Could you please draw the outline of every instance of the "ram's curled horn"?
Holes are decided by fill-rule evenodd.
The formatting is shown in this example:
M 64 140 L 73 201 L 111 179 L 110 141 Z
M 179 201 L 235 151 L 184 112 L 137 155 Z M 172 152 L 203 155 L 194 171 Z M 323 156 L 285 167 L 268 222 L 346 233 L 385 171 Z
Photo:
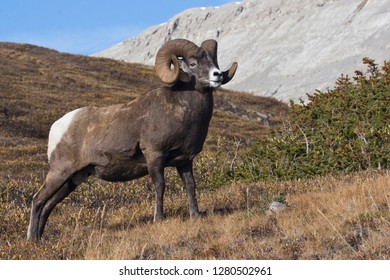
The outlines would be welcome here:
M 218 45 L 217 41 L 216 41 L 212 39 L 208 39 L 210 40 L 205 40 L 201 45 L 201 46 L 211 57 L 216 67 L 219 69 L 218 61 L 217 56 L 217 51 Z M 228 70 L 223 72 L 222 75 L 223 75 L 222 84 L 225 84 L 229 82 L 233 77 L 234 76 L 238 66 L 237 62 L 234 62 Z
M 156 57 L 155 66 L 156 72 L 160 79 L 165 83 L 170 84 L 175 83 L 179 79 L 180 75 L 180 69 L 178 59 L 178 57 L 182 57 L 186 58 L 190 56 L 198 56 L 201 49 L 195 44 L 190 41 L 183 39 L 176 39 L 167 42 L 161 47 L 157 53 Z M 171 69 L 171 64 L 174 66 Z
M 223 75 L 222 84 L 225 84 L 229 82 L 233 77 L 234 76 L 238 66 L 238 63 L 236 62 L 235 61 L 227 71 L 223 71 Z
M 209 54 L 213 61 L 216 67 L 219 69 L 217 57 L 217 51 L 218 45 L 217 41 L 216 41 L 212 39 L 208 39 L 210 40 L 206 40 L 201 44 L 201 48 L 202 48 Z

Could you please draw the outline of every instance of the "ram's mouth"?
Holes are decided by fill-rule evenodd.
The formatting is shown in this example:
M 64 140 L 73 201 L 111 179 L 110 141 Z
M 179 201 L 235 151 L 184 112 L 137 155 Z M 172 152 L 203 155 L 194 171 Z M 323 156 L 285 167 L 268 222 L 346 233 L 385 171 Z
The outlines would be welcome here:
M 211 80 L 209 81 L 210 87 L 214 87 L 213 88 L 221 86 L 222 82 L 222 79 L 213 79 L 215 80 Z
M 211 79 L 210 78 L 210 82 L 222 82 L 222 76 L 217 78 Z
M 222 79 L 212 79 L 214 80 L 206 79 L 199 79 L 199 81 L 202 87 L 208 87 L 215 88 L 220 86 L 221 84 L 222 86 Z

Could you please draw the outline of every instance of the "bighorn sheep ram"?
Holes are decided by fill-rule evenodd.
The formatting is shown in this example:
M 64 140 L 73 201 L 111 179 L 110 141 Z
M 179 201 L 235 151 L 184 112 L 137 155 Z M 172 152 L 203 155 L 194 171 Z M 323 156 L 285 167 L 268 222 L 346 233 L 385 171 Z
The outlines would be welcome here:
M 163 82 L 170 85 L 146 93 L 129 103 L 99 108 L 95 107 L 82 107 L 66 114 L 52 125 L 49 135 L 48 148 L 49 171 L 42 187 L 33 197 L 27 239 L 36 240 L 41 238 L 48 218 L 53 208 L 67 196 L 90 175 L 109 181 L 127 181 L 150 174 L 156 190 L 154 221 L 163 220 L 163 197 L 165 188 L 164 175 L 164 168 L 168 166 L 176 167 L 179 174 L 187 189 L 190 217 L 195 218 L 200 217 L 196 197 L 192 163 L 194 158 L 202 149 L 207 133 L 213 109 L 213 89 L 230 81 L 234 75 L 238 65 L 234 62 L 228 71 L 222 72 L 219 68 L 217 60 L 217 42 L 213 40 L 206 40 L 199 46 L 185 39 L 177 39 L 165 43 L 157 52 L 155 65 L 156 73 Z

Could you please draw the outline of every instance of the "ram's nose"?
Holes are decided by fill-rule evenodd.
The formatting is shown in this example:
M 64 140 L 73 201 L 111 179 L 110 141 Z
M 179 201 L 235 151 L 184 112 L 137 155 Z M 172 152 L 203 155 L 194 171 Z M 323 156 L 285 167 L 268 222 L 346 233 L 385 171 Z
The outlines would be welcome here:
M 222 71 L 217 68 L 214 68 L 210 69 L 210 81 L 217 82 L 221 81 L 222 79 L 222 73 L 223 75 Z
M 222 73 L 222 71 L 216 68 L 215 67 L 213 74 L 215 76 L 220 76 Z
M 216 68 L 215 67 L 212 71 L 212 75 L 214 79 L 217 79 L 222 78 L 222 71 Z
M 214 69 L 210 69 L 210 76 L 209 78 L 210 82 L 210 86 L 213 87 L 219 87 L 221 85 L 223 78 L 223 72 L 217 68 L 212 68 Z

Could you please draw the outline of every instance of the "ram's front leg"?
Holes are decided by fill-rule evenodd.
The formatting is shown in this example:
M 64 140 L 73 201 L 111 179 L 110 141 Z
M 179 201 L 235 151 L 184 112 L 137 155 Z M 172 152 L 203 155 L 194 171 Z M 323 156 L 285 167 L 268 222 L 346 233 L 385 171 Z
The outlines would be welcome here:
M 164 219 L 163 200 L 164 196 L 165 188 L 164 167 L 165 159 L 163 155 L 155 153 L 152 153 L 147 159 L 148 171 L 155 186 L 156 190 L 155 205 L 154 218 L 154 222 L 160 221 Z
M 200 216 L 198 205 L 196 197 L 196 184 L 193 176 L 193 172 L 192 161 L 190 161 L 184 165 L 177 167 L 178 172 L 187 189 L 188 196 L 188 200 L 190 215 L 191 218 L 199 218 Z

